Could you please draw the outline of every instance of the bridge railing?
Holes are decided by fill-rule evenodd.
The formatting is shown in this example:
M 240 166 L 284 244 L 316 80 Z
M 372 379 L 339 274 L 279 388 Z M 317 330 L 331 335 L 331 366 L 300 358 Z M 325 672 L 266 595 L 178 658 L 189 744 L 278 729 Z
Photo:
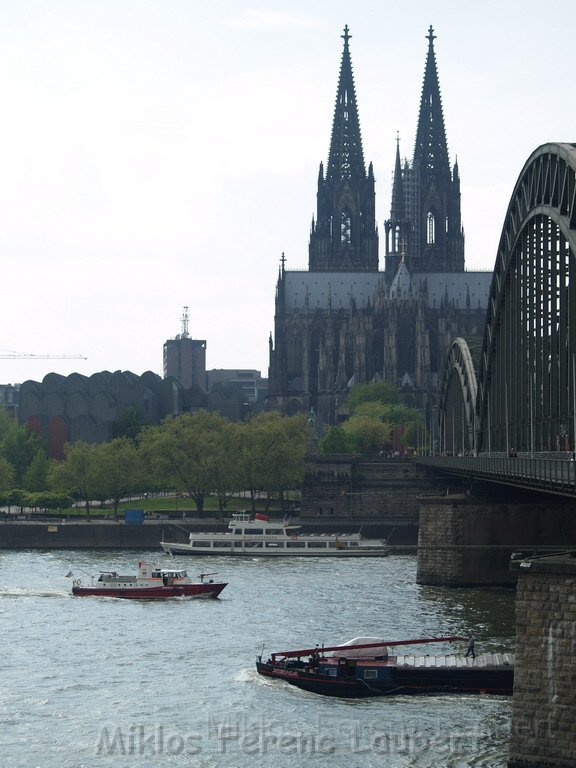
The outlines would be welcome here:
M 568 496 L 576 496 L 576 462 L 567 460 L 563 454 L 561 458 L 539 458 L 522 455 L 517 457 L 497 456 L 461 457 L 427 456 L 416 457 L 417 462 L 444 471 L 450 474 L 465 476 L 536 490 L 540 490 Z

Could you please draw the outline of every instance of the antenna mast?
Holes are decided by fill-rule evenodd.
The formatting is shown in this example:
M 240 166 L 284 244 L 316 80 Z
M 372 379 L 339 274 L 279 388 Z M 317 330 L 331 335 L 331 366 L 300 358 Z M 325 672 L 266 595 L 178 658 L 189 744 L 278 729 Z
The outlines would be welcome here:
M 188 328 L 189 322 L 189 310 L 188 306 L 184 306 L 183 310 L 182 319 L 182 327 L 181 338 L 189 338 L 189 332 Z

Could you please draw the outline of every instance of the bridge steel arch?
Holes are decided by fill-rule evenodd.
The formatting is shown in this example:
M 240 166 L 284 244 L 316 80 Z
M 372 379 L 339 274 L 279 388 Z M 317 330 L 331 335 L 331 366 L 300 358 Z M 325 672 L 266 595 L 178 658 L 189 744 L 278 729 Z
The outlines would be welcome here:
M 439 428 L 440 432 L 439 449 L 441 453 L 466 454 L 477 451 L 476 434 L 476 418 L 477 382 L 471 353 L 467 343 L 463 338 L 456 338 L 449 348 L 445 364 L 439 406 Z
M 527 160 L 514 188 L 502 230 L 490 292 L 482 351 L 478 374 L 477 420 L 479 427 L 480 448 L 485 451 L 532 451 L 574 450 L 576 432 L 576 144 L 550 143 L 538 147 Z

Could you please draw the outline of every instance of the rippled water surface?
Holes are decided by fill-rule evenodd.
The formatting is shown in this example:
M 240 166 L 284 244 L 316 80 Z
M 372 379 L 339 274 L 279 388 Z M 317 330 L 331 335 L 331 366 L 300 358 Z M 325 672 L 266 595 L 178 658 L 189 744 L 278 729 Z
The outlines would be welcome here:
M 357 768 L 418 766 L 422 768 L 505 767 L 511 704 L 509 698 L 448 696 L 379 698 L 355 701 L 326 698 L 301 691 L 283 682 L 266 680 L 255 674 L 254 659 L 265 643 L 264 653 L 324 643 L 331 644 L 359 636 L 380 636 L 389 640 L 441 634 L 476 635 L 478 652 L 514 649 L 514 593 L 501 590 L 447 590 L 416 585 L 416 557 L 395 555 L 381 559 L 360 560 L 179 558 L 177 564 L 195 574 L 208 567 L 229 583 L 219 600 L 125 601 L 108 598 L 72 598 L 69 571 L 86 581 L 101 568 L 133 573 L 138 559 L 170 560 L 159 553 L 0 552 L 0 625 L 3 641 L 0 653 L 0 764 L 12 768 L 156 768 L 171 766 L 243 768 L 249 766 Z

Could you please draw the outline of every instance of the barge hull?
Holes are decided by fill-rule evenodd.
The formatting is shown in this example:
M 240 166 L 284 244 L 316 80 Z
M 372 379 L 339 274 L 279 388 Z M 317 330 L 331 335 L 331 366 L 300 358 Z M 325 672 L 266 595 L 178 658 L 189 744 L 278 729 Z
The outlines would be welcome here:
M 320 673 L 303 668 L 285 667 L 281 665 L 257 661 L 257 671 L 264 676 L 281 680 L 307 691 L 322 695 L 347 698 L 399 695 L 475 694 L 512 695 L 514 672 L 512 656 L 508 654 L 498 654 L 503 659 L 501 663 L 493 664 L 493 654 L 486 654 L 469 661 L 462 658 L 451 664 L 455 657 L 427 657 L 424 664 L 390 663 L 383 665 L 385 673 L 382 679 L 366 680 L 356 676 L 334 675 Z

